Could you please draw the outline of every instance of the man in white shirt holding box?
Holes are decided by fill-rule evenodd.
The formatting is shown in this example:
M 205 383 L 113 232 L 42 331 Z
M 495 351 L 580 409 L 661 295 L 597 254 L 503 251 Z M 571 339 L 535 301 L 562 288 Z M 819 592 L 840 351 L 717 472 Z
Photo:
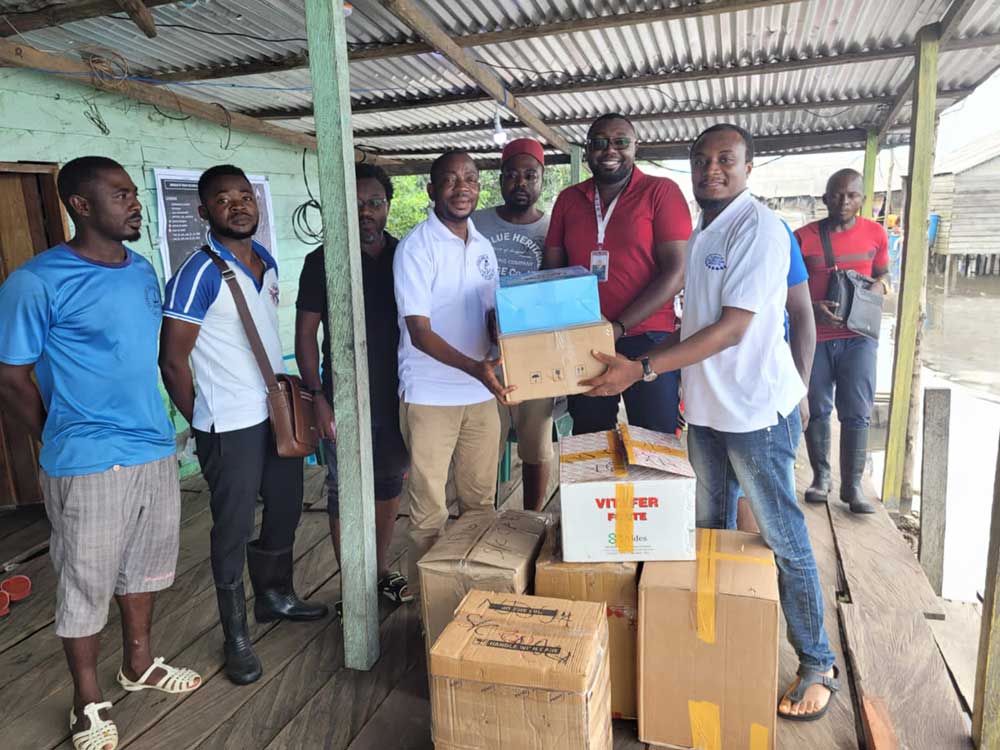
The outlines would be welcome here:
M 586 382 L 594 396 L 619 393 L 639 379 L 654 380 L 658 373 L 681 369 L 689 431 L 688 450 L 697 478 L 697 519 L 699 527 L 722 528 L 736 515 L 727 508 L 736 482 L 747 492 L 764 540 L 775 553 L 781 602 L 788 626 L 788 636 L 800 660 L 797 679 L 784 694 L 777 709 L 780 718 L 807 722 L 822 718 L 840 684 L 824 625 L 823 598 L 804 517 L 795 497 L 794 459 L 801 432 L 798 404 L 806 392 L 782 333 L 790 255 L 789 235 L 775 214 L 753 198 L 746 186 L 752 167 L 753 141 L 749 133 L 735 125 L 720 124 L 703 131 L 691 149 L 692 188 L 703 211 L 686 248 L 685 307 L 679 344 L 668 340 L 637 360 L 594 354 L 610 368 L 604 375 Z
M 461 510 L 493 510 L 501 424 L 494 398 L 502 400 L 512 388 L 503 388 L 494 373 L 500 361 L 488 358 L 492 344 L 487 317 L 492 316 L 498 275 L 497 262 L 491 243 L 477 231 L 470 218 L 479 198 L 479 172 L 473 160 L 464 152 L 454 151 L 443 154 L 432 165 L 428 193 L 434 204 L 433 213 L 399 242 L 393 267 L 401 334 L 399 351 L 400 427 L 412 460 L 406 494 L 409 501 L 409 580 L 412 594 L 420 593 L 417 563 L 439 537 L 447 522 L 446 487 L 450 465 L 454 464 L 454 479 Z

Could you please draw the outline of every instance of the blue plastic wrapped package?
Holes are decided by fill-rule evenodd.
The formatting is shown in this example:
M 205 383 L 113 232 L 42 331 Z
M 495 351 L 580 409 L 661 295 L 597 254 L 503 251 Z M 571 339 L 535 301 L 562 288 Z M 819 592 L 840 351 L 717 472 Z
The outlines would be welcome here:
M 505 335 L 557 329 L 599 322 L 601 315 L 597 277 L 581 265 L 566 268 L 546 270 L 514 276 L 502 277 L 496 292 L 496 310 L 500 332 Z

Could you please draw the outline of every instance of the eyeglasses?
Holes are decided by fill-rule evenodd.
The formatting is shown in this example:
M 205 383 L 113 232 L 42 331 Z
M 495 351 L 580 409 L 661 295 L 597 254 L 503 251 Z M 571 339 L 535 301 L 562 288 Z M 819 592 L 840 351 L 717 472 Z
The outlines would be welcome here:
M 474 175 L 466 175 L 460 178 L 460 177 L 452 172 L 441 177 L 440 182 L 441 185 L 450 189 L 454 188 L 459 182 L 461 182 L 466 184 L 478 186 L 480 181 L 478 174 Z
M 378 199 L 358 200 L 357 203 L 358 210 L 365 208 L 373 211 L 378 210 L 387 205 L 389 201 L 387 199 L 377 198 Z
M 635 142 L 633 138 L 627 137 L 605 138 L 607 137 L 595 137 L 588 140 L 588 147 L 594 151 L 602 151 L 607 150 L 610 146 L 617 150 L 624 150 L 628 148 Z

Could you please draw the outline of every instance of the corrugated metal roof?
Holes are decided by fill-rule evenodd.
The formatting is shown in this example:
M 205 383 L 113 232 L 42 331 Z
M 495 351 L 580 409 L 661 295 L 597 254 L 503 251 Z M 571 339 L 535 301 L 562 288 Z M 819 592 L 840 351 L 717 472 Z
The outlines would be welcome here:
M 940 154 L 935 157 L 934 174 L 959 174 L 1000 156 L 1000 130 L 960 148 L 944 154 Z
M 523 100 L 547 120 L 591 118 L 608 110 L 640 115 L 691 110 L 731 108 L 739 112 L 640 122 L 641 139 L 666 142 L 691 140 L 701 128 L 723 119 L 737 119 L 758 135 L 803 134 L 877 126 L 885 115 L 887 103 L 836 106 L 835 102 L 895 96 L 912 67 L 912 58 L 903 56 L 774 72 L 747 67 L 820 57 L 833 64 L 841 55 L 908 48 L 923 25 L 940 20 L 950 0 L 802 0 L 709 15 L 525 38 L 466 48 L 512 90 L 616 79 L 612 86 L 598 91 L 574 90 L 573 85 L 556 93 L 526 95 Z M 129 73 L 155 78 L 157 74 L 304 55 L 306 49 L 304 8 L 301 0 L 184 0 L 152 9 L 160 34 L 148 40 L 123 13 L 25 33 L 22 38 L 41 49 L 73 55 L 93 48 L 114 51 L 127 59 Z M 420 4 L 453 37 L 528 28 L 595 17 L 679 7 L 679 0 L 558 0 L 525 4 L 519 0 L 422 0 Z M 424 104 L 456 95 L 481 96 L 473 81 L 436 52 L 351 61 L 352 100 L 356 107 L 386 106 L 415 99 Z M 306 67 L 277 72 L 172 85 L 174 91 L 243 112 L 309 112 L 312 85 Z M 356 113 L 355 130 L 423 128 L 473 123 L 480 128 L 492 120 L 496 105 L 489 100 Z M 349 49 L 421 41 L 376 0 L 355 0 L 347 25 Z M 938 76 L 942 89 L 968 90 L 1000 66 L 1000 47 L 983 47 L 941 52 Z M 487 147 L 492 143 L 489 129 L 434 134 L 381 136 L 365 135 L 358 143 L 393 151 L 410 148 Z M 972 0 L 972 7 L 957 28 L 958 39 L 1000 33 L 1000 4 L 994 0 Z M 700 79 L 627 86 L 628 80 L 653 75 L 687 75 L 691 71 L 705 71 Z M 296 131 L 310 131 L 312 119 L 297 117 L 278 123 Z M 580 142 L 586 128 L 577 124 L 558 127 L 565 137 Z M 753 112 L 754 107 L 808 103 L 786 111 Z M 0 9 L 23 8 L 29 4 L 0 0 Z M 17 15 L 3 19 L 16 29 Z

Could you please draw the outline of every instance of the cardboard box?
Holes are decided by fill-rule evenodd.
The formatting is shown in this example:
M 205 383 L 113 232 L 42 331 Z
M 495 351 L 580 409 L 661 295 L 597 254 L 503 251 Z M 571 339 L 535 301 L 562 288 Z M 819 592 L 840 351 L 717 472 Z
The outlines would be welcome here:
M 597 277 L 587 269 L 579 266 L 547 270 L 513 276 L 501 277 L 500 284 L 495 293 L 497 320 L 500 333 L 506 335 L 544 330 L 552 330 L 585 324 L 601 322 L 601 315 Z
M 430 663 L 433 739 L 436 750 L 609 750 L 613 744 L 611 720 L 606 618 L 600 604 L 481 592 L 475 592 L 466 599 L 454 621 L 449 624 L 431 649 Z
M 566 437 L 560 443 L 560 475 L 563 558 L 566 562 L 595 562 L 661 560 L 693 560 L 695 555 L 695 478 L 684 448 L 676 437 L 632 426 L 620 425 L 617 430 Z
M 560 536 L 557 529 L 550 528 L 536 562 L 535 577 L 535 593 L 539 596 L 554 597 L 576 601 L 605 602 L 609 631 L 609 647 L 611 678 L 611 709 L 613 718 L 635 719 L 637 715 L 636 690 L 637 677 L 638 579 L 639 564 L 635 562 L 567 563 L 562 560 Z
M 580 386 L 579 381 L 595 377 L 603 373 L 607 367 L 591 355 L 594 350 L 613 355 L 615 350 L 613 329 L 610 323 L 601 322 L 557 330 L 499 336 L 499 342 L 505 384 L 518 386 L 507 398 L 511 403 L 581 393 L 589 389 L 585 386 Z
M 644 742 L 676 748 L 748 748 L 768 750 L 774 747 L 777 695 L 778 641 L 780 618 L 776 570 L 773 555 L 758 535 L 735 531 L 698 530 L 698 561 L 645 563 L 639 587 L 639 739 Z
M 467 513 L 456 521 L 418 563 L 421 587 L 421 604 L 427 645 L 431 645 L 452 619 L 455 610 L 467 592 L 475 588 L 500 592 L 523 593 L 529 590 L 533 576 L 535 558 L 542 543 L 549 518 L 543 514 L 514 510 L 505 510 L 499 514 L 487 513 Z

